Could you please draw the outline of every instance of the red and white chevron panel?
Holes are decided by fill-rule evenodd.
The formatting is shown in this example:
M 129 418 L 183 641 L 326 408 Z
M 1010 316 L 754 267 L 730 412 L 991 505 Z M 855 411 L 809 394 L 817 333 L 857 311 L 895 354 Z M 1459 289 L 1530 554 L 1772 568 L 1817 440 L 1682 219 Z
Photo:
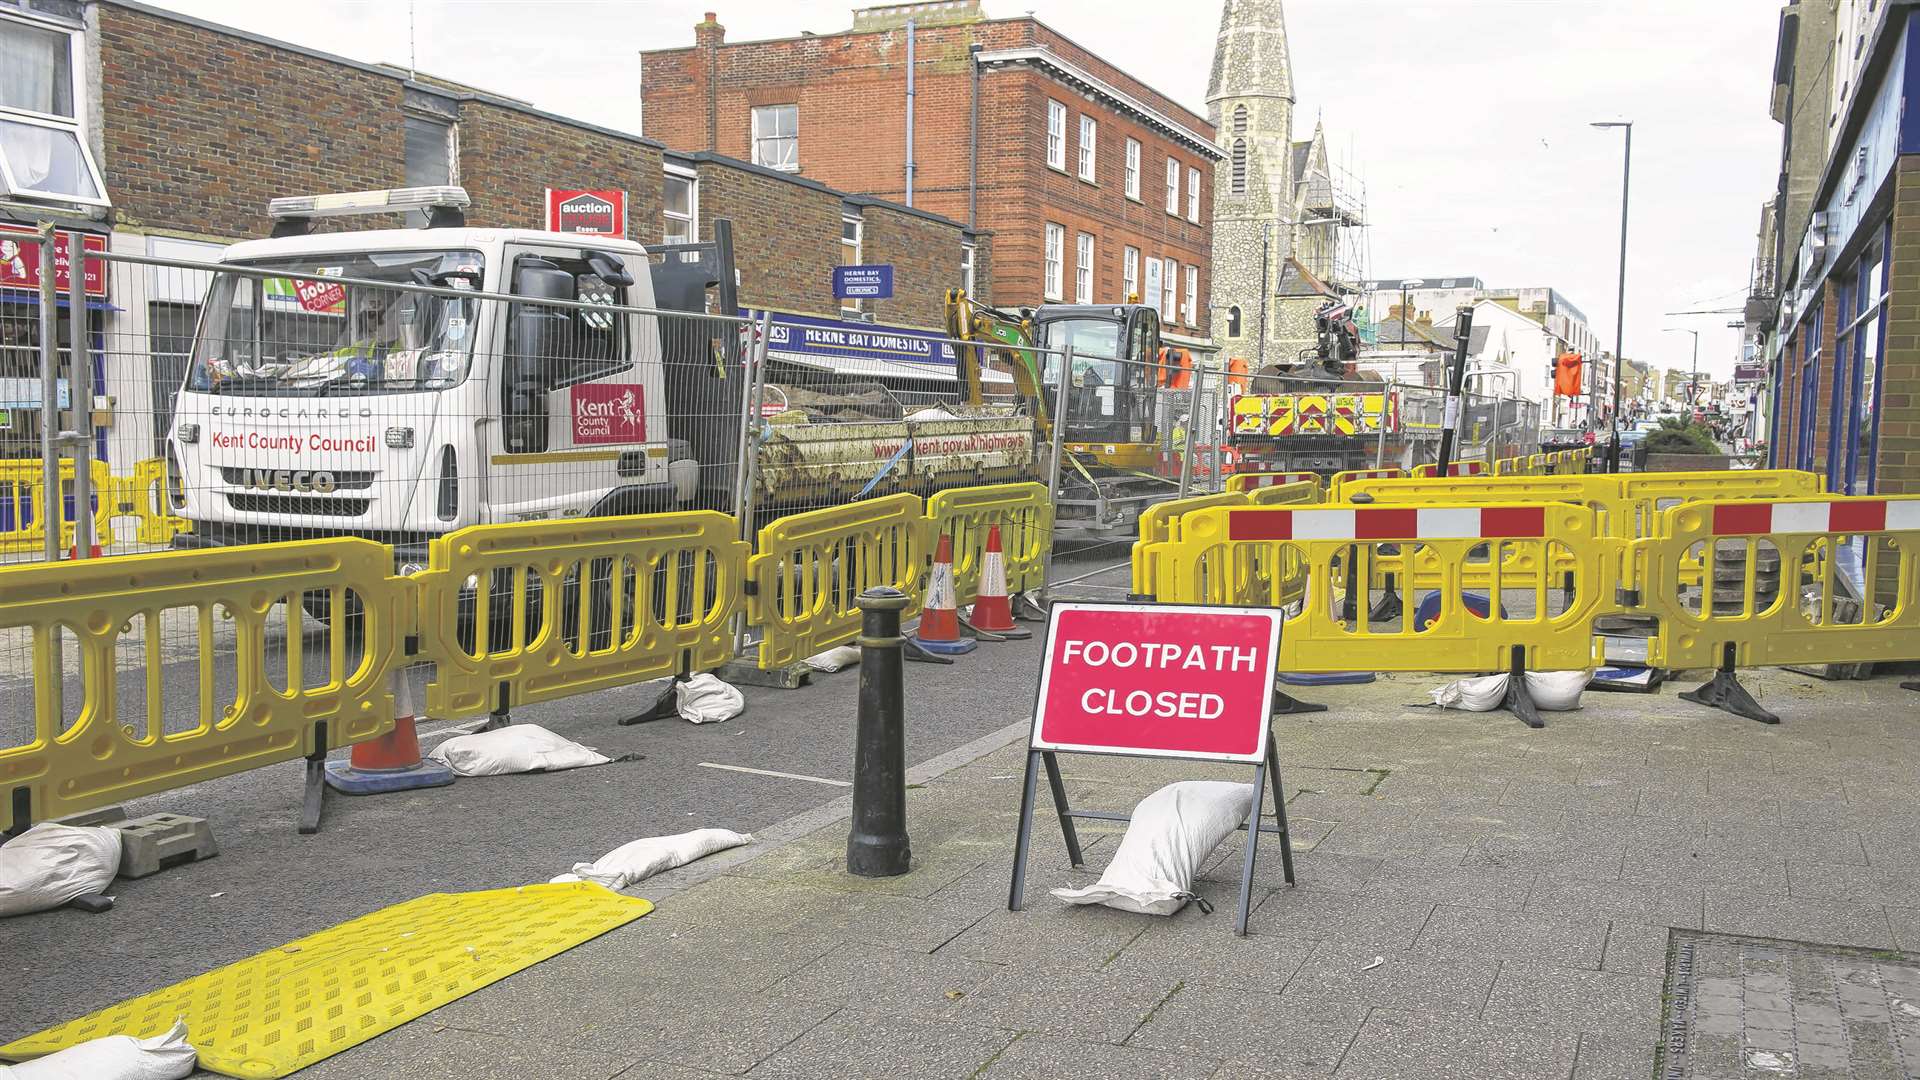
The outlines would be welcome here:
M 1453 462 L 1449 464 L 1448 475 L 1453 477 L 1486 475 L 1488 471 L 1488 464 L 1483 461 L 1468 461 L 1466 462 Z
M 1854 499 L 1842 501 L 1728 503 L 1713 505 L 1711 532 L 1717 535 L 1745 535 L 1775 533 L 1858 533 L 1887 531 L 1920 530 L 1920 498 L 1903 499 Z
M 1389 469 L 1355 470 L 1340 474 L 1344 481 L 1379 479 L 1404 478 L 1407 474 L 1405 470 L 1397 468 Z
M 1247 474 L 1251 477 L 1249 484 L 1253 487 L 1261 487 L 1280 486 L 1297 482 L 1318 481 L 1317 473 L 1303 471 Z
M 1406 507 L 1309 510 L 1263 509 L 1232 510 L 1229 514 L 1228 540 L 1385 540 L 1535 538 L 1545 537 L 1545 506 L 1410 508 Z

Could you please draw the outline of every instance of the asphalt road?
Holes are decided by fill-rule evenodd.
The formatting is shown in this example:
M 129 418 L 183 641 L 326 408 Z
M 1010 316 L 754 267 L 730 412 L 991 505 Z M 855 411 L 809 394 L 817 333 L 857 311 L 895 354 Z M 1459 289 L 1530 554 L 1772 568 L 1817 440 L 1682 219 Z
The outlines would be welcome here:
M 609 755 L 642 754 L 642 760 L 554 774 L 462 779 L 451 787 L 355 799 L 329 793 L 320 834 L 297 835 L 303 766 L 291 762 L 135 801 L 128 813 L 176 812 L 208 818 L 222 852 L 210 860 L 115 884 L 116 907 L 99 916 L 63 909 L 0 921 L 0 950 L 10 977 L 0 981 L 0 1040 L 8 1040 L 166 985 L 384 906 L 431 892 L 479 889 L 542 881 L 636 838 L 715 826 L 750 832 L 842 796 L 846 788 L 806 780 L 708 768 L 708 762 L 843 781 L 851 777 L 859 675 L 854 667 L 794 691 L 746 687 L 747 711 L 729 722 L 699 726 L 673 719 L 620 727 L 653 702 L 656 686 L 625 688 L 515 712 L 515 721 L 540 724 Z M 953 666 L 906 665 L 908 764 L 918 764 L 1030 714 L 1037 670 L 1035 642 L 988 643 Z M 193 664 L 169 663 L 162 681 L 168 696 L 192 693 Z M 428 723 L 422 733 L 429 746 L 453 725 Z M 19 684 L 0 688 L 16 704 Z

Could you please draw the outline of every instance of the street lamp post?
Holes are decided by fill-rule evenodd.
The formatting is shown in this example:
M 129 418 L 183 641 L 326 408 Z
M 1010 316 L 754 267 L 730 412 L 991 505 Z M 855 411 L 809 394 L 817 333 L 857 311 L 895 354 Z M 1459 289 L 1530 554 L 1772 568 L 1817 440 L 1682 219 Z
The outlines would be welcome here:
M 1624 293 L 1630 176 L 1632 121 L 1610 121 L 1606 122 L 1593 122 L 1589 125 L 1596 128 L 1623 128 L 1625 133 L 1623 164 L 1621 227 L 1617 305 L 1616 337 L 1611 424 L 1612 428 L 1611 463 L 1610 471 L 1618 472 L 1620 467 L 1620 444 L 1619 421 L 1622 369 L 1624 361 Z
M 1699 331 L 1683 328 L 1667 328 L 1662 332 L 1685 332 L 1691 334 L 1693 338 L 1692 357 L 1692 368 L 1687 391 L 1687 404 L 1689 408 L 1689 420 L 1691 420 L 1690 410 L 1697 404 L 1698 390 L 1697 386 L 1698 376 L 1698 351 Z

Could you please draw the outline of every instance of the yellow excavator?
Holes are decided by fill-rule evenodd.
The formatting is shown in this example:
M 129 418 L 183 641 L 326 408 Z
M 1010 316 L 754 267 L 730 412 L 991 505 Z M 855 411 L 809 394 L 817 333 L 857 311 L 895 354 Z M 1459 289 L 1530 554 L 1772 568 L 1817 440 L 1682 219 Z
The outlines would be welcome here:
M 1156 414 L 1162 391 L 1174 388 L 1176 371 L 1161 340 L 1159 316 L 1153 307 L 1135 303 L 1107 305 L 1049 305 L 1011 313 L 978 303 L 961 290 L 950 290 L 945 305 L 947 335 L 962 343 L 960 362 L 968 404 L 986 404 L 982 372 L 991 367 L 1009 374 L 1022 409 L 1034 418 L 1042 443 L 1051 444 L 1054 422 L 1063 424 L 1062 488 L 1056 507 L 1056 538 L 1101 542 L 1133 536 L 1140 511 L 1177 494 L 1177 482 L 1156 473 L 1163 452 Z M 1072 348 L 1073 366 L 1067 411 L 1062 417 L 1056 401 L 1064 349 Z

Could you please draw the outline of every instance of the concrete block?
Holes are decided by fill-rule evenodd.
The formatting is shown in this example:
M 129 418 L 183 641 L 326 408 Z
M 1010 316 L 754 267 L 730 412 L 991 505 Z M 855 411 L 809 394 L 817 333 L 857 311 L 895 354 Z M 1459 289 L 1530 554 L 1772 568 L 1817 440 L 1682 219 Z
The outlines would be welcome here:
M 183 815 L 160 813 L 126 821 L 115 826 L 122 833 L 122 850 L 119 875 L 128 878 L 145 877 L 180 864 L 213 857 L 219 853 L 210 826 L 205 819 Z

